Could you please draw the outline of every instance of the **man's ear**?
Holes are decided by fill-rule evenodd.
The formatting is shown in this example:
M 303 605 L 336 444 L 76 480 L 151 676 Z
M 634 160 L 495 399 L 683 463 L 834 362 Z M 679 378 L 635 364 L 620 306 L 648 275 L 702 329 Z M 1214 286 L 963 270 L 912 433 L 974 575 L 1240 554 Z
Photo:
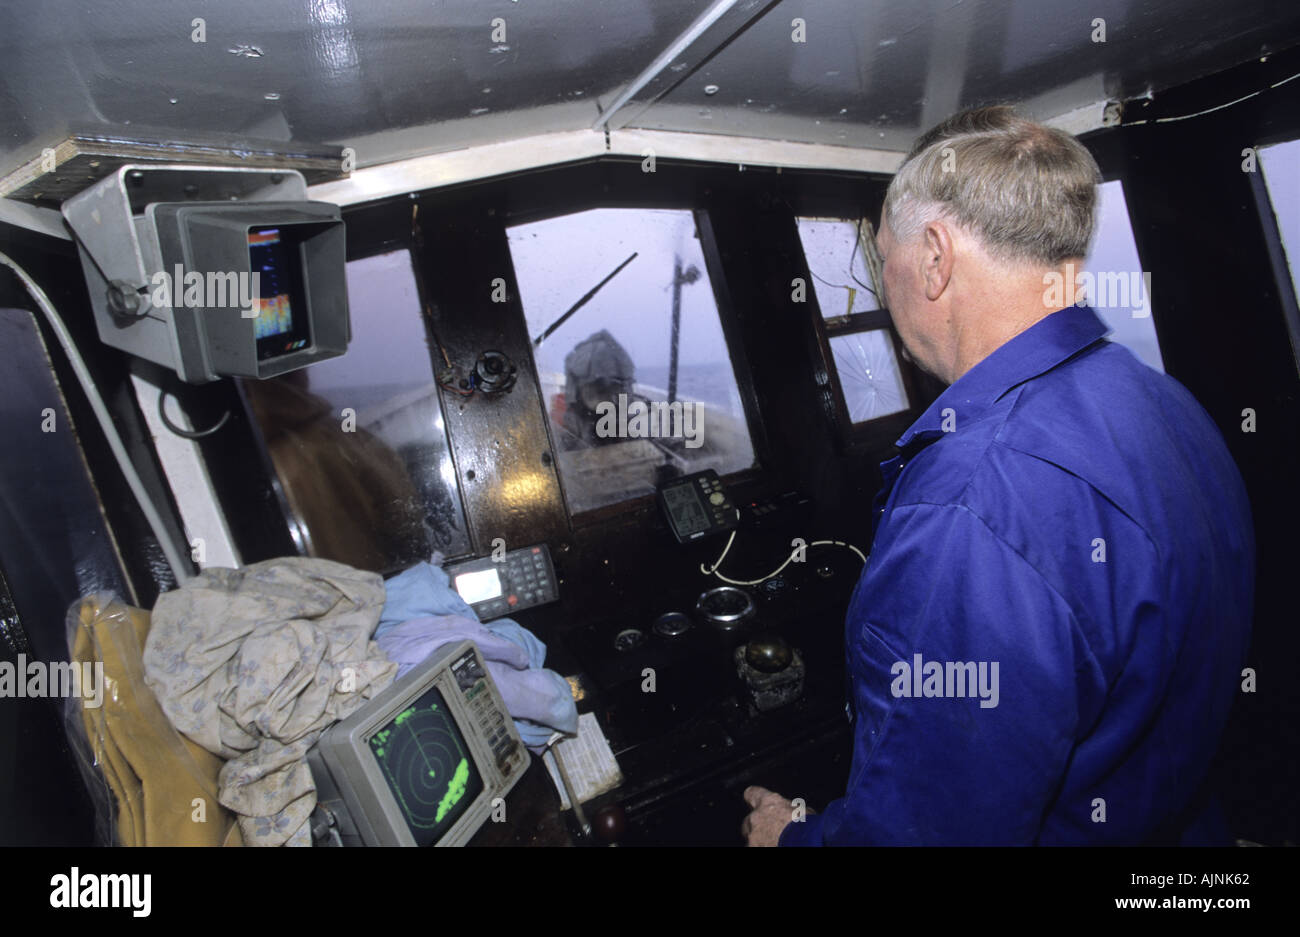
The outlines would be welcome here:
M 951 278 L 955 255 L 955 249 L 950 230 L 940 221 L 930 221 L 925 227 L 922 233 L 922 275 L 927 299 L 934 301 L 938 299 L 947 287 Z

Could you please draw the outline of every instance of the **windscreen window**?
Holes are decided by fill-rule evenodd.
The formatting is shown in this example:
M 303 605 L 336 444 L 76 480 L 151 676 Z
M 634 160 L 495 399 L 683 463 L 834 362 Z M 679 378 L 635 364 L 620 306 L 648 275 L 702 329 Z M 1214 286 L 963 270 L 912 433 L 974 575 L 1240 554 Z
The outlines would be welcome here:
M 241 382 L 279 482 L 292 531 L 302 553 L 382 573 L 398 571 L 441 550 L 447 557 L 469 553 L 469 541 L 410 254 L 404 250 L 348 262 L 346 273 L 353 335 L 347 353 L 271 379 Z
M 723 475 L 753 467 L 753 445 L 693 214 L 684 210 L 597 209 L 509 227 L 510 249 L 557 454 L 559 470 L 571 511 L 577 513 L 652 494 L 663 480 L 710 468 Z

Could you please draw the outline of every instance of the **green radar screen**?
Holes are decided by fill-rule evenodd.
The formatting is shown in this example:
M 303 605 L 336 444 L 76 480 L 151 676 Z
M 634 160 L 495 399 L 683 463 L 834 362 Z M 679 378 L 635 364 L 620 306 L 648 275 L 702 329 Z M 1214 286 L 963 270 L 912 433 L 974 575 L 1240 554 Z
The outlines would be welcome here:
M 412 835 L 418 845 L 424 846 L 436 843 L 483 791 L 483 783 L 462 734 L 439 691 L 433 687 L 369 739 L 369 745 L 400 808 Z

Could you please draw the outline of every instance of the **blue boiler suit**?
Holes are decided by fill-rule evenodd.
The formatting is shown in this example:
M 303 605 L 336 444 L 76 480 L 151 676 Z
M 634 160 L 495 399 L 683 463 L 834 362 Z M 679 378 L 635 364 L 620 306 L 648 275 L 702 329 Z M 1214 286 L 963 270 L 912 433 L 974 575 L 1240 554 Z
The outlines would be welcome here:
M 897 442 L 901 455 L 883 464 L 885 486 L 877 498 L 873 549 L 851 601 L 845 627 L 855 747 L 847 793 L 820 813 L 786 826 L 780 844 L 1127 844 L 1179 840 L 1201 801 L 1199 793 L 1242 678 L 1253 612 L 1254 530 L 1245 488 L 1217 427 L 1185 388 L 1103 337 L 1107 329 L 1090 308 L 1070 306 L 1054 313 L 1007 342 L 951 385 Z

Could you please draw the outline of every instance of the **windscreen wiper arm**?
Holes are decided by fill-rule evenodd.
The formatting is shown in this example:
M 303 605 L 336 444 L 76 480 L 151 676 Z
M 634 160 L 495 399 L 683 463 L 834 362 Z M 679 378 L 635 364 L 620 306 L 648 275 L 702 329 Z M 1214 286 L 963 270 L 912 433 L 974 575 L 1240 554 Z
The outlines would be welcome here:
M 579 309 L 589 301 L 606 284 L 634 259 L 638 256 L 638 252 L 633 252 L 629 257 L 574 304 L 534 340 L 534 346 L 538 346 Z

